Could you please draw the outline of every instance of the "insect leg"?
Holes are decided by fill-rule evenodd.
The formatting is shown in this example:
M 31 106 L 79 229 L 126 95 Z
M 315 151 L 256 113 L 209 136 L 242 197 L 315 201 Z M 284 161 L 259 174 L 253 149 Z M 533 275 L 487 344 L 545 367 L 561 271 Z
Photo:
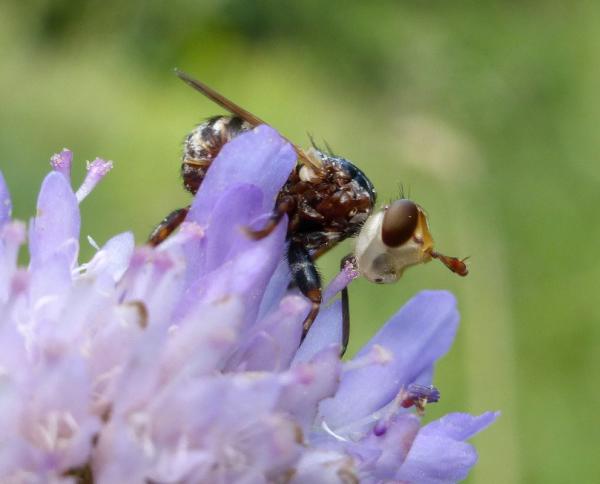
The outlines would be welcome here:
M 305 247 L 297 242 L 291 241 L 288 251 L 288 261 L 292 278 L 304 296 L 306 296 L 312 303 L 311 308 L 303 323 L 303 340 L 315 319 L 319 311 L 322 298 L 321 280 L 319 274 L 309 253 Z
M 163 242 L 184 220 L 190 208 L 191 207 L 185 207 L 173 211 L 168 215 L 154 228 L 149 237 L 147 243 L 152 246 L 156 246 Z
M 350 323 L 349 300 L 347 285 L 341 292 L 342 316 L 342 338 L 340 356 L 343 356 L 345 353 L 348 345 L 350 333 Z M 349 254 L 341 259 L 340 264 L 340 269 L 344 269 L 347 263 L 354 260 L 353 254 Z
M 277 226 L 285 214 L 290 212 L 296 206 L 293 198 L 289 196 L 281 196 L 274 210 L 269 217 L 264 227 L 259 230 L 252 230 L 247 228 L 244 230 L 247 236 L 254 240 L 259 240 L 270 235 Z

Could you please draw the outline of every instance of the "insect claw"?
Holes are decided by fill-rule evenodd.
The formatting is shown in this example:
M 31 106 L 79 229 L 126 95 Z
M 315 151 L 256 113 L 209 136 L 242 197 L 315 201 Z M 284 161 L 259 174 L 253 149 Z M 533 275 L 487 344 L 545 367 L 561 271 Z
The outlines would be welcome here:
M 259 230 L 255 230 L 251 228 L 246 226 L 242 226 L 241 229 L 245 236 L 252 240 L 260 240 L 268 236 L 273 230 L 275 228 L 268 225 L 264 228 Z

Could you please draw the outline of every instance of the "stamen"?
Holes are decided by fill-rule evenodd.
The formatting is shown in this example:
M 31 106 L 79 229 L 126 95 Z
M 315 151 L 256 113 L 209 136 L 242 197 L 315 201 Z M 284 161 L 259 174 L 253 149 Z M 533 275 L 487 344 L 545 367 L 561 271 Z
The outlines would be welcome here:
M 324 420 L 321 423 L 322 428 L 330 435 L 334 437 L 335 439 L 341 441 L 346 442 L 349 440 L 348 439 L 334 432 Z
M 78 202 L 81 202 L 95 187 L 113 167 L 112 161 L 107 161 L 97 158 L 95 160 L 87 163 L 87 175 L 79 189 L 77 190 L 76 195 Z
M 98 243 L 94 240 L 92 236 L 88 235 L 87 238 L 88 242 L 96 251 L 100 251 L 101 249 Z
M 355 279 L 360 275 L 352 261 L 347 261 L 342 269 L 334 279 L 330 283 L 324 293 L 323 300 L 326 304 L 333 297 L 352 282 Z
M 404 408 L 409 408 L 414 405 L 417 411 L 417 412 L 421 417 L 424 413 L 426 404 L 438 402 L 440 398 L 440 393 L 438 389 L 432 385 L 428 386 L 412 383 L 405 390 L 400 392 L 398 396 L 400 405 Z
M 71 151 L 65 148 L 59 153 L 55 154 L 51 157 L 50 163 L 53 169 L 63 174 L 66 179 L 70 181 L 71 172 L 72 156 L 73 156 Z

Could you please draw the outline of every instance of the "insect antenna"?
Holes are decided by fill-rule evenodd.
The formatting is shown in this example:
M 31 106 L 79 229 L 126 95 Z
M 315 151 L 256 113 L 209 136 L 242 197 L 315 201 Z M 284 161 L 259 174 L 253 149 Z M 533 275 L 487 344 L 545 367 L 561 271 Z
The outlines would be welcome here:
M 323 142 L 327 150 L 328 154 L 334 157 L 337 157 L 331 147 L 326 140 L 323 140 Z

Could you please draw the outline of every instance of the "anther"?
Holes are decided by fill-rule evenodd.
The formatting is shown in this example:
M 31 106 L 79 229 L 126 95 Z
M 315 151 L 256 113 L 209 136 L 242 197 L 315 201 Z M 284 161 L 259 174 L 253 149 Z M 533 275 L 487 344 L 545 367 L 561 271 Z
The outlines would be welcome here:
M 70 181 L 71 168 L 72 162 L 72 152 L 65 148 L 59 153 L 54 154 L 51 158 L 50 163 L 53 169 L 63 174 L 66 179 Z
M 418 414 L 422 416 L 425 410 L 425 406 L 429 403 L 434 403 L 439 401 L 440 397 L 440 393 L 438 389 L 431 385 L 427 386 L 413 383 L 411 384 L 399 394 L 400 404 L 403 408 L 408 408 L 415 406 Z

